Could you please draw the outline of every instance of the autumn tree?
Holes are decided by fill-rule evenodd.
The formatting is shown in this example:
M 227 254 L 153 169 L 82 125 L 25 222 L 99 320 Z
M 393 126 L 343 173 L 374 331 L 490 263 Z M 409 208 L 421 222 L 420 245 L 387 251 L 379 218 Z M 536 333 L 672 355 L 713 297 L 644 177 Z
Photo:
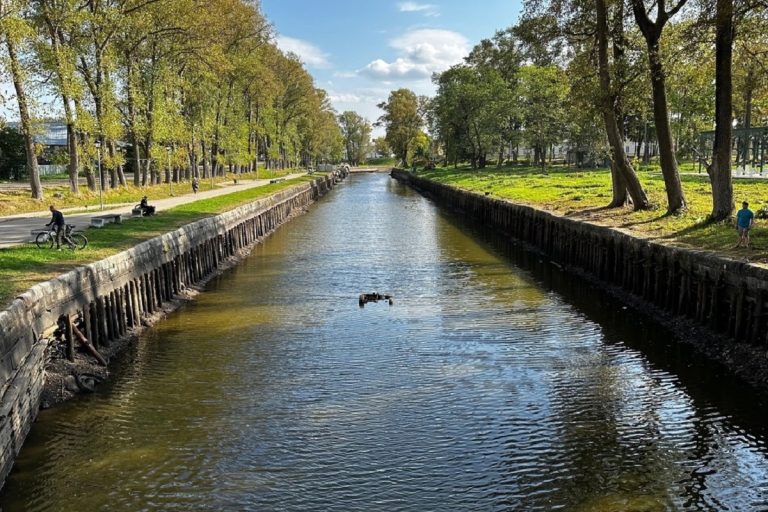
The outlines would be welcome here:
M 26 157 L 26 172 L 30 182 L 32 197 L 36 199 L 43 199 L 43 191 L 39 175 L 34 139 L 32 114 L 30 110 L 30 102 L 28 94 L 28 82 L 29 66 L 23 59 L 24 47 L 28 45 L 31 39 L 32 30 L 27 20 L 26 3 L 19 0 L 0 0 L 0 35 L 6 51 L 7 64 L 15 90 L 20 122 L 20 130 L 24 140 L 24 146 Z
M 386 129 L 386 140 L 401 165 L 407 166 L 409 161 L 409 147 L 414 138 L 419 134 L 424 123 L 420 108 L 420 102 L 416 94 L 408 89 L 402 88 L 391 92 L 386 102 L 382 102 L 377 106 L 385 112 L 378 120 L 378 124 Z
M 344 111 L 338 118 L 344 143 L 347 161 L 351 164 L 356 166 L 363 162 L 370 147 L 370 137 L 372 129 L 371 124 L 364 118 L 355 112 L 351 111 Z
M 646 7 L 644 0 L 631 0 L 635 20 L 646 42 L 649 65 L 651 87 L 653 94 L 653 109 L 657 140 L 659 145 L 661 167 L 667 195 L 668 211 L 674 213 L 686 208 L 686 204 L 678 170 L 669 118 L 666 81 L 666 72 L 664 66 L 661 48 L 661 39 L 664 28 L 669 21 L 685 4 L 688 0 L 680 0 L 667 8 L 666 0 L 654 1 L 651 7 Z M 655 11 L 655 20 L 652 20 L 648 10 Z

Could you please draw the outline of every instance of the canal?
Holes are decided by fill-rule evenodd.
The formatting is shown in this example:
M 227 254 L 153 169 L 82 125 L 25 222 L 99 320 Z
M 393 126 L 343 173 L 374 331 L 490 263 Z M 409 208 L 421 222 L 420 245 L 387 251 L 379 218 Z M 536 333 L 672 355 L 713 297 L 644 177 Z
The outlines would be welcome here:
M 701 360 L 651 321 L 555 267 L 444 211 L 385 175 L 356 175 L 265 241 L 240 266 L 213 280 L 204 294 L 144 334 L 99 392 L 41 412 L 0 498 L 3 511 L 163 510 L 400 511 L 579 511 L 768 510 L 768 432 L 765 397 L 746 389 L 716 366 Z M 357 306 L 357 295 L 374 291 L 393 294 L 396 302 Z

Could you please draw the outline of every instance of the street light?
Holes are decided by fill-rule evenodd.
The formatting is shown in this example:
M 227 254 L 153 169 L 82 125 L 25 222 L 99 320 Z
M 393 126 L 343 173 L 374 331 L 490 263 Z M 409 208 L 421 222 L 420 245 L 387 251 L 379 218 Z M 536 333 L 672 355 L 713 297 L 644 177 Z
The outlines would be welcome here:
M 101 141 L 95 141 L 95 146 L 97 150 L 98 174 L 98 187 L 99 195 L 100 209 L 103 210 L 102 182 L 103 176 L 102 178 L 101 159 Z
M 172 148 L 169 144 L 166 148 L 168 157 L 168 175 L 169 191 L 169 195 L 173 197 L 172 188 L 172 179 L 171 158 L 171 154 Z

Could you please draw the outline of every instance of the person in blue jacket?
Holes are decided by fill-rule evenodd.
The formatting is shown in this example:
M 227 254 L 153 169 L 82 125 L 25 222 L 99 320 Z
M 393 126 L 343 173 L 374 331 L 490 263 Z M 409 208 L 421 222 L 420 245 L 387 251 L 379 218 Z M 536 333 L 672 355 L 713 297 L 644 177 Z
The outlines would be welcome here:
M 736 219 L 736 225 L 739 237 L 738 243 L 736 247 L 740 247 L 744 242 L 744 246 L 748 248 L 750 243 L 749 234 L 749 230 L 751 229 L 754 219 L 754 213 L 748 208 L 749 204 L 745 200 L 742 204 L 742 209 L 737 212 Z

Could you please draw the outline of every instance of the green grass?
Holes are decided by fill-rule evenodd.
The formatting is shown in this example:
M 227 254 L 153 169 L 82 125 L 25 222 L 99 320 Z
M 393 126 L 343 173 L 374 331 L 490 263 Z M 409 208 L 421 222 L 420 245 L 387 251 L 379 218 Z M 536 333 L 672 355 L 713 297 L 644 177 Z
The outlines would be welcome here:
M 98 230 L 93 229 L 85 231 L 90 241 L 87 250 L 74 252 L 66 250 L 59 252 L 46 249 L 39 249 L 33 244 L 4 249 L 0 249 L 0 304 L 6 307 L 13 298 L 36 283 L 44 281 L 66 272 L 79 265 L 99 260 L 131 247 L 140 242 L 176 229 L 188 223 L 224 212 L 300 183 L 309 182 L 316 178 L 308 176 L 245 190 L 181 205 L 171 209 L 159 212 L 156 216 L 125 220 L 122 224 L 109 224 Z
M 75 195 L 70 192 L 68 186 L 49 186 L 44 183 L 44 201 L 33 200 L 27 190 L 0 192 L 0 216 L 43 211 L 47 210 L 49 204 L 71 208 L 84 208 L 99 206 L 99 195 L 97 191 L 90 191 L 84 186 L 80 186 L 80 195 Z M 170 197 L 172 191 L 174 196 L 193 194 L 190 182 L 174 183 L 171 188 L 167 183 L 142 187 L 136 187 L 131 184 L 102 192 L 104 205 L 115 204 L 138 203 L 142 196 L 146 195 L 152 200 L 156 200 Z M 258 179 L 269 179 L 284 176 L 293 172 L 303 172 L 303 169 L 268 170 L 260 168 L 258 173 L 245 173 L 238 176 L 238 181 L 248 181 Z M 200 180 L 200 191 L 212 190 L 219 183 L 232 181 L 235 175 L 229 173 L 224 177 L 215 178 L 212 183 L 210 178 Z
M 681 164 L 682 182 L 688 205 L 687 211 L 676 215 L 666 214 L 666 196 L 663 180 L 657 166 L 650 166 L 637 173 L 652 204 L 651 210 L 635 212 L 628 208 L 605 209 L 611 198 L 610 170 L 604 169 L 578 169 L 562 167 L 549 168 L 546 173 L 535 167 L 487 168 L 479 171 L 464 167 L 418 171 L 419 175 L 439 182 L 565 215 L 624 230 L 637 236 L 669 243 L 716 251 L 733 257 L 746 258 L 753 262 L 768 262 L 768 221 L 757 219 L 751 235 L 754 246 L 752 250 L 732 248 L 736 243 L 736 233 L 732 223 L 707 223 L 707 217 L 711 209 L 711 188 L 706 173 L 696 174 L 696 165 L 689 163 Z M 754 179 L 734 179 L 734 199 L 739 206 L 743 200 L 749 201 L 753 213 L 768 205 L 768 180 Z
M 380 158 L 371 158 L 367 159 L 364 163 L 359 166 L 363 167 L 392 167 L 396 165 L 396 159 L 389 157 L 390 158 L 384 157 Z

